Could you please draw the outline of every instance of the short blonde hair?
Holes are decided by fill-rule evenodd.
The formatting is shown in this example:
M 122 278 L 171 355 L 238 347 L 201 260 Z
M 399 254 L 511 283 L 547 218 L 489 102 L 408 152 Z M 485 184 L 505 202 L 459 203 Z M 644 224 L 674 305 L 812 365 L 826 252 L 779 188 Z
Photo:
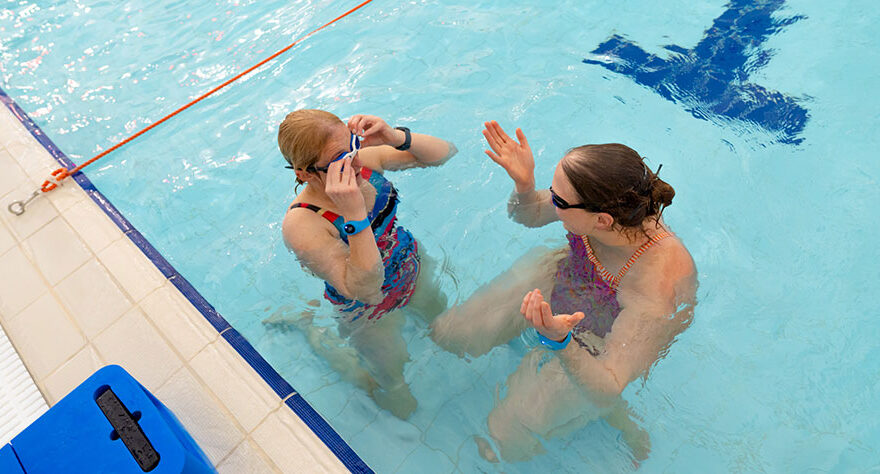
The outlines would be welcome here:
M 288 114 L 279 126 L 278 143 L 281 153 L 289 164 L 295 169 L 305 169 L 317 162 L 332 133 L 332 127 L 343 122 L 332 113 L 316 109 L 301 109 Z

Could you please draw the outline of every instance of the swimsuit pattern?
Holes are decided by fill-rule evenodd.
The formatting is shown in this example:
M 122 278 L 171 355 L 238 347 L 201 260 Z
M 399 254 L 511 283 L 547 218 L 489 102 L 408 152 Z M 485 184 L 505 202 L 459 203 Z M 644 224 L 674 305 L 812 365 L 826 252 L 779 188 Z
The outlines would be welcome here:
M 380 303 L 373 305 L 347 298 L 326 281 L 324 297 L 344 313 L 350 313 L 353 321 L 365 316 L 370 320 L 377 320 L 392 310 L 406 306 L 415 290 L 415 285 L 420 269 L 420 259 L 418 251 L 418 244 L 409 231 L 396 224 L 396 213 L 399 200 L 397 190 L 382 174 L 365 167 L 360 174 L 377 190 L 376 201 L 368 216 L 384 266 L 384 280 L 381 288 L 384 298 Z M 344 218 L 329 211 L 322 211 L 315 206 L 303 203 L 297 203 L 290 207 L 306 207 L 318 212 L 336 227 L 342 240 L 348 245 L 347 234 L 343 231 Z

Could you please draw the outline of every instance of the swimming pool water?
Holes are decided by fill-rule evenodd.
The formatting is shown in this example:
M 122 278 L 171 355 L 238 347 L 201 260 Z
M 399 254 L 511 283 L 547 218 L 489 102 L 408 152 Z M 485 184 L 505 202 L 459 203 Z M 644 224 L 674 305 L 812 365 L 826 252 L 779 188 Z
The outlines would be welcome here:
M 807 471 L 853 472 L 880 469 L 880 318 L 880 252 L 875 242 L 880 197 L 878 147 L 880 68 L 879 12 L 870 2 L 768 1 L 577 2 L 378 1 L 308 40 L 281 58 L 86 170 L 95 184 L 317 410 L 376 472 L 627 472 L 634 468 L 617 431 L 598 421 L 571 436 L 546 442 L 547 453 L 525 463 L 492 465 L 479 457 L 472 436 L 486 436 L 485 420 L 499 386 L 516 366 L 526 347 L 519 340 L 470 361 L 445 353 L 425 337 L 425 328 L 412 322 L 404 329 L 412 359 L 405 372 L 420 406 L 408 422 L 396 419 L 338 376 L 308 348 L 300 332 L 266 328 L 260 321 L 274 314 L 296 313 L 322 294 L 322 283 L 302 272 L 280 240 L 280 220 L 293 195 L 293 180 L 274 143 L 279 121 L 297 107 L 325 108 L 343 117 L 368 112 L 455 142 L 460 154 L 441 168 L 388 174 L 401 192 L 400 220 L 445 267 L 441 285 L 453 301 L 463 299 L 535 245 L 564 243 L 561 224 L 533 230 L 516 225 L 505 216 L 510 179 L 483 155 L 482 121 L 496 119 L 506 127 L 522 126 L 536 152 L 538 186 L 548 186 L 554 164 L 568 148 L 585 143 L 623 142 L 647 156 L 678 193 L 665 218 L 691 250 L 700 272 L 699 303 L 693 323 L 644 382 L 636 381 L 623 393 L 652 439 L 651 457 L 641 465 L 644 472 Z M 131 0 L 124 2 L 15 2 L 0 8 L 0 84 L 75 162 L 83 161 L 356 4 L 346 1 L 289 2 L 281 6 L 251 1 L 197 2 Z

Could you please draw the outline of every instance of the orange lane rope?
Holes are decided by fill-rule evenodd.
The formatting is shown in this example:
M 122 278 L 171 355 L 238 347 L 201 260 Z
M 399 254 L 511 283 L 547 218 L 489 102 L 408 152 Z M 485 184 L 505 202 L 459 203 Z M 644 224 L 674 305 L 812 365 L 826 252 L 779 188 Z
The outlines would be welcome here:
M 51 191 L 61 185 L 63 180 L 76 173 L 98 160 L 135 139 L 197 103 L 213 94 L 291 49 L 296 45 L 313 35 L 372 2 L 374 0 L 366 0 L 361 3 L 298 39 L 265 59 L 238 74 L 152 124 L 144 128 L 108 149 L 72 169 L 60 168 L 53 171 L 48 179 L 43 182 L 42 186 L 27 199 L 23 201 L 16 201 L 8 206 L 9 211 L 15 214 L 20 215 L 24 213 L 25 206 L 41 193 L 45 193 Z

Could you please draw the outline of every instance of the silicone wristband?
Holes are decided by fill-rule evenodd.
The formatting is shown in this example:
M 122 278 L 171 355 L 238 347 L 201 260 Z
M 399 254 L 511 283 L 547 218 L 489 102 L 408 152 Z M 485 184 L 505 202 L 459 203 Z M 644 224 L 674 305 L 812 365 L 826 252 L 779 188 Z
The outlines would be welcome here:
M 561 350 L 567 347 L 571 340 L 572 336 L 571 330 L 569 332 L 563 341 L 555 341 L 551 339 L 547 338 L 543 334 L 538 333 L 541 344 L 550 349 L 556 351 Z
M 405 135 L 405 139 L 404 143 L 397 147 L 394 147 L 398 150 L 405 151 L 409 149 L 411 145 L 411 138 L 412 140 L 410 129 L 406 127 L 400 126 L 394 129 L 403 131 Z
M 365 217 L 365 219 L 357 221 L 348 221 L 343 224 L 343 229 L 347 235 L 353 235 L 358 233 L 364 230 L 369 227 L 371 223 L 369 219 Z

